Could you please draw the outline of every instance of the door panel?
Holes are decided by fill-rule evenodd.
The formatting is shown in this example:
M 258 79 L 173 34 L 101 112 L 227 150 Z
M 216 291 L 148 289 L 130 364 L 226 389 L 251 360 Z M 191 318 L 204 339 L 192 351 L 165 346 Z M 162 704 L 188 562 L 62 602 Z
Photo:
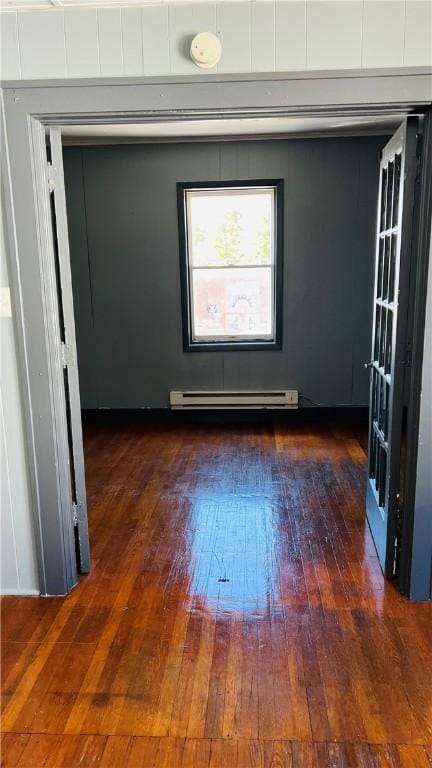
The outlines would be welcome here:
M 68 447 L 70 499 L 71 514 L 73 518 L 77 557 L 77 570 L 84 574 L 90 570 L 90 562 L 85 479 L 79 386 L 75 334 L 72 287 L 63 167 L 61 132 L 59 128 L 51 128 L 49 134 L 49 142 L 51 161 L 51 200 L 53 228 L 53 239 L 55 243 L 55 253 L 61 347 Z
M 405 371 L 407 363 L 407 323 L 415 176 L 417 167 L 418 118 L 407 118 L 383 150 L 380 165 L 379 195 L 377 225 L 373 324 L 371 362 L 367 364 L 370 369 L 370 401 L 368 475 L 366 500 L 367 516 L 383 572 L 389 578 L 396 574 L 399 541 L 401 440 Z

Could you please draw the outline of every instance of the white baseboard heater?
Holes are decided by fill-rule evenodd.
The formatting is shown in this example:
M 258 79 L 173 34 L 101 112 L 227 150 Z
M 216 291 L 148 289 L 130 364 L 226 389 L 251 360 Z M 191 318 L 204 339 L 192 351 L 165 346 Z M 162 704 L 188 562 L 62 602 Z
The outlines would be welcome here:
M 298 408 L 298 390 L 238 390 L 234 391 L 170 391 L 170 405 L 172 410 L 248 409 L 293 409 Z

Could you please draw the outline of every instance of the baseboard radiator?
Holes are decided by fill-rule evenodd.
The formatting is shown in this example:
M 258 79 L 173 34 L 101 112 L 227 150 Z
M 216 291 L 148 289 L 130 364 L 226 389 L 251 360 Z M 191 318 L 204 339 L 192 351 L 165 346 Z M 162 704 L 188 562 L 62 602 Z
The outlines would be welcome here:
M 298 408 L 298 390 L 237 390 L 235 391 L 170 391 L 170 405 L 172 410 L 190 410 L 263 409 L 293 409 Z

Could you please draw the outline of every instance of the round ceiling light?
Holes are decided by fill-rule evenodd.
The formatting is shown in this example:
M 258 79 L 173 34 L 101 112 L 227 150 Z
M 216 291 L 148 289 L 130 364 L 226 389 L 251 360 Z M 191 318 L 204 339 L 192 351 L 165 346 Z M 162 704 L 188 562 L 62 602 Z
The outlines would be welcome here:
M 201 32 L 194 37 L 191 44 L 190 54 L 193 62 L 199 67 L 208 69 L 214 67 L 220 60 L 222 52 L 221 44 L 219 38 L 214 34 L 210 32 Z

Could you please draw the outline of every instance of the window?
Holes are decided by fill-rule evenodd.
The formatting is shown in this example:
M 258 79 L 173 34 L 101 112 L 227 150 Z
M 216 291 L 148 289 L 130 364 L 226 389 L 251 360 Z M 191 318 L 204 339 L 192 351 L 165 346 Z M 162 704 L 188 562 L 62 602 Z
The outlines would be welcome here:
M 178 201 L 183 313 L 183 334 L 185 350 L 212 350 L 281 348 L 282 249 L 282 180 L 210 183 L 178 183 Z

